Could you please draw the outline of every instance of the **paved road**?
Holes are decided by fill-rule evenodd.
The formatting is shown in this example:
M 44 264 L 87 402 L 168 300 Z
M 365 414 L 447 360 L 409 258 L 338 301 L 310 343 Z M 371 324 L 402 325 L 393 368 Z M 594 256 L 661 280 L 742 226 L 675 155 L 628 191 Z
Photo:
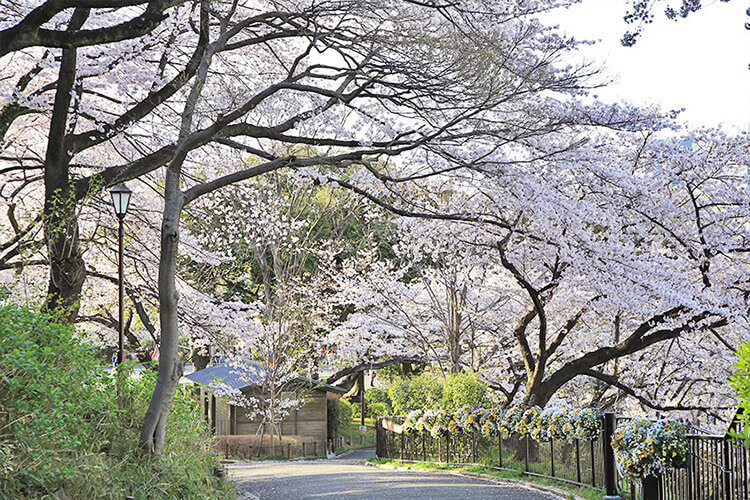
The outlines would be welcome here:
M 280 462 L 247 462 L 235 464 L 230 467 L 230 475 L 250 497 L 265 500 L 283 499 L 287 500 L 325 498 L 355 500 L 386 499 L 411 500 L 442 499 L 470 500 L 489 499 L 514 500 L 552 500 L 560 497 L 522 487 L 497 485 L 480 479 L 451 474 L 431 473 L 382 469 L 360 465 L 361 460 L 373 455 L 373 450 L 360 450 L 338 459 Z

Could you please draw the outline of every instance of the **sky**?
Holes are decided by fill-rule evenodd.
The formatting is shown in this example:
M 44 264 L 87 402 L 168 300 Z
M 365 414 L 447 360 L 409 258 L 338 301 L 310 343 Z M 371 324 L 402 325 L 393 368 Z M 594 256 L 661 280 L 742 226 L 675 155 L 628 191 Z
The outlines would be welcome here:
M 704 0 L 702 10 L 676 22 L 668 20 L 662 15 L 665 4 L 657 7 L 654 23 L 647 27 L 634 47 L 623 47 L 619 40 L 628 28 L 623 19 L 627 4 L 626 0 L 583 0 L 581 4 L 549 14 L 552 20 L 565 32 L 579 39 L 601 40 L 594 45 L 582 47 L 579 52 L 589 60 L 604 63 L 606 75 L 615 80 L 610 86 L 596 93 L 605 101 L 627 100 L 639 105 L 656 104 L 667 110 L 686 108 L 680 119 L 691 126 L 719 126 L 732 133 L 750 131 L 750 33 L 744 26 L 750 19 L 746 12 L 750 5 L 747 0 L 732 0 L 728 3 L 715 0 Z

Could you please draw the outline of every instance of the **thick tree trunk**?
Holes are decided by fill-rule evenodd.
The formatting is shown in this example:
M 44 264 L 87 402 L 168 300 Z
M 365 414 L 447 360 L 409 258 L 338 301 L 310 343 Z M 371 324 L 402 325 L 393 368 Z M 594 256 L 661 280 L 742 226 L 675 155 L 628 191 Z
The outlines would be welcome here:
M 538 372 L 534 372 L 528 376 L 525 391 L 523 402 L 523 406 L 527 408 L 535 406 L 540 408 L 544 408 L 558 389 L 565 383 L 559 377 L 550 379 L 544 381 Z
M 79 233 L 76 209 L 76 201 L 73 193 L 69 171 L 70 156 L 66 149 L 66 139 L 69 111 L 76 74 L 76 64 L 77 52 L 75 48 L 63 49 L 50 127 L 44 170 L 45 194 L 44 211 L 44 232 L 50 266 L 50 274 L 48 292 L 44 308 L 62 322 L 72 323 L 78 315 L 80 294 L 85 280 L 85 266 L 79 246 Z M 76 8 L 68 25 L 68 31 L 75 31 L 81 27 L 89 15 L 88 9 Z
M 191 353 L 191 357 L 195 371 L 201 370 L 207 367 L 211 359 L 211 355 L 206 355 L 200 354 L 195 348 Z
M 179 168 L 174 169 L 170 167 L 166 173 L 165 200 L 162 228 L 161 251 L 158 282 L 159 292 L 161 335 L 160 355 L 157 382 L 145 417 L 140 440 L 142 450 L 154 456 L 159 456 L 163 450 L 169 411 L 179 380 L 183 373 L 183 367 L 178 355 L 178 312 L 177 307 L 179 298 L 176 286 L 176 268 L 178 252 L 180 215 L 182 208 L 182 195 L 179 189 Z
M 555 391 L 549 391 L 544 387 L 533 387 L 535 388 L 528 389 L 525 397 L 523 405 L 528 408 L 529 407 L 536 406 L 540 408 L 544 408 L 551 398 Z
M 79 245 L 79 232 L 77 219 L 74 206 L 69 203 L 57 203 L 48 197 L 45 203 L 45 237 L 47 245 L 50 268 L 50 272 L 47 296 L 43 308 L 58 320 L 67 323 L 73 323 L 78 315 L 80 306 L 79 301 L 86 274 L 85 265 Z

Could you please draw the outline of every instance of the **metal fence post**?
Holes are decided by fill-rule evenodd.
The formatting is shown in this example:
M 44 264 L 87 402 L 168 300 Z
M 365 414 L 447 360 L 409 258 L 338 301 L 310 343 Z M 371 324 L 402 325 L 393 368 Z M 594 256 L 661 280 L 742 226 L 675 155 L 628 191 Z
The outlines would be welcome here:
M 525 450 L 525 471 L 529 473 L 529 445 L 528 436 L 524 436 Z
M 604 427 L 603 441 L 605 488 L 605 493 L 604 500 L 621 500 L 617 490 L 616 477 L 616 467 L 614 455 L 614 451 L 612 447 L 612 440 L 615 430 L 615 417 L 614 413 L 608 412 L 604 414 Z
M 642 484 L 642 490 L 641 495 L 643 500 L 658 500 L 660 497 L 660 484 L 661 484 L 659 476 L 647 476 L 642 478 L 641 482 Z
M 723 473 L 724 495 L 724 499 L 731 500 L 731 480 L 730 457 L 730 451 L 729 440 L 726 436 L 723 440 Z
M 554 451 L 554 442 L 553 438 L 550 438 L 550 456 L 551 472 L 551 476 L 555 478 L 555 472 Z
M 498 466 L 502 469 L 502 435 L 498 433 L 498 462 L 499 462 Z
M 375 432 L 376 458 L 384 458 L 384 454 L 382 426 L 382 418 L 378 417 L 376 420 Z
M 472 459 L 473 463 L 477 463 L 477 459 L 476 440 L 476 431 L 472 430 Z

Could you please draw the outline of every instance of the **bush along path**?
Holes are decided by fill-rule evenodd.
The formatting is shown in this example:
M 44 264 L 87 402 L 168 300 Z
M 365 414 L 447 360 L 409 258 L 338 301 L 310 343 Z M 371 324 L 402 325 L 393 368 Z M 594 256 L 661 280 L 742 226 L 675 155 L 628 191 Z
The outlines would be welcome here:
M 82 343 L 77 332 L 72 328 L 56 324 L 48 317 L 20 307 L 6 305 L 0 308 L 0 498 L 36 498 L 56 494 L 61 497 L 82 498 L 234 498 L 235 490 L 233 483 L 213 476 L 219 460 L 208 449 L 209 432 L 188 389 L 178 389 L 168 424 L 165 453 L 156 461 L 143 456 L 138 447 L 138 437 L 147 402 L 155 384 L 155 373 L 146 369 L 140 378 L 131 377 L 127 365 L 123 365 L 115 378 L 96 360 L 91 349 Z

